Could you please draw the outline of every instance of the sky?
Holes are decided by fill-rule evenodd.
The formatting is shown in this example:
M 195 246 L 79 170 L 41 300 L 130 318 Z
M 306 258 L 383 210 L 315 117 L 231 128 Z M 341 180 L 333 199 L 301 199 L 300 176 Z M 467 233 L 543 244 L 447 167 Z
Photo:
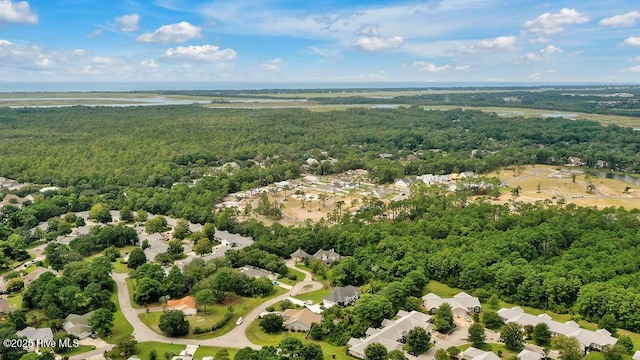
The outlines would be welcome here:
M 410 82 L 613 83 L 640 83 L 640 0 L 435 0 L 423 1 L 254 0 L 208 1 L 186 0 L 0 0 L 0 82 L 274 82 L 278 83 L 373 82 Z

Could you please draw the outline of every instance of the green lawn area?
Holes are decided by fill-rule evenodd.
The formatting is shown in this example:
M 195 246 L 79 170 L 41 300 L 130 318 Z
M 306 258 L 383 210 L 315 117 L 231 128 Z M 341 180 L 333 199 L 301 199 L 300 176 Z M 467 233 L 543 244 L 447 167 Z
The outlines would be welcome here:
M 64 354 L 64 356 L 69 357 L 80 354 L 90 351 L 94 350 L 95 347 L 90 345 L 78 345 L 80 346 L 74 348 L 70 351 Z
M 112 335 L 104 339 L 108 343 L 112 344 L 116 344 L 123 339 L 129 336 L 133 333 L 133 328 L 129 322 L 125 318 L 121 310 L 116 291 L 114 291 L 111 296 L 111 300 L 116 304 L 117 310 L 114 316 L 114 324 L 112 332 Z
M 186 345 L 174 344 L 170 344 L 158 342 L 142 342 L 137 344 L 135 354 L 139 356 L 142 359 L 149 359 L 149 355 L 153 349 L 155 350 L 158 356 L 158 359 L 163 359 L 163 355 L 168 352 L 172 352 L 176 355 L 186 348 Z
M 604 360 L 604 357 L 602 353 L 601 352 L 591 351 L 585 358 L 585 360 Z
M 505 347 L 504 344 L 492 343 L 487 343 L 480 347 L 481 350 L 487 351 L 491 351 L 497 354 L 500 349 L 502 352 L 501 358 L 506 359 L 510 358 L 517 355 L 517 353 L 510 350 Z M 457 347 L 462 351 L 463 351 L 472 346 L 471 344 L 465 344 Z
M 315 343 L 321 346 L 322 348 L 325 359 L 331 359 L 334 354 L 338 360 L 351 360 L 353 359 L 345 354 L 346 346 L 339 347 L 322 341 L 306 340 L 306 333 L 281 331 L 283 332 L 275 334 L 267 334 L 258 325 L 259 321 L 254 321 L 248 326 L 246 334 L 250 341 L 256 344 L 266 346 L 276 346 L 288 335 L 296 337 L 300 339 L 305 343 Z
M 199 346 L 194 355 L 194 358 L 199 359 L 206 356 L 214 356 L 215 358 L 216 353 L 222 349 L 224 348 L 209 346 Z M 229 354 L 229 358 L 232 359 L 234 358 L 237 351 L 237 349 L 231 348 L 227 348 L 227 350 Z
M 452 297 L 463 290 L 455 288 L 450 287 L 443 283 L 434 280 L 430 280 L 423 292 L 425 294 L 429 293 L 433 293 L 439 296 L 444 297 Z
M 16 294 L 12 294 L 7 296 L 6 299 L 10 306 L 12 306 L 16 308 L 17 309 L 21 309 L 22 307 L 22 293 L 18 293 Z
M 261 304 L 270 299 L 286 292 L 284 288 L 276 287 L 274 294 L 266 298 L 245 298 L 234 295 L 227 296 L 227 304 L 217 304 L 208 307 L 205 314 L 186 317 L 190 324 L 190 333 L 183 338 L 204 340 L 223 335 L 235 328 L 235 322 L 240 316 L 244 316 Z M 232 306 L 234 310 L 234 315 L 230 321 L 224 326 L 213 333 L 195 334 L 192 333 L 195 326 L 204 327 L 210 326 L 214 324 L 222 318 L 226 312 L 228 306 Z M 159 334 L 163 334 L 158 326 L 160 317 L 163 313 L 161 310 L 156 312 L 144 313 L 139 315 L 140 320 L 151 329 Z
M 315 291 L 314 291 L 295 296 L 293 297 L 295 298 L 303 301 L 310 300 L 314 302 L 314 303 L 318 303 L 321 302 L 323 297 L 332 293 L 332 290 L 328 289 L 320 289 Z
M 296 280 L 291 280 L 286 277 L 283 277 L 276 280 L 280 282 L 289 285 L 294 285 L 298 282 L 304 280 L 305 275 L 301 272 L 290 268 L 288 268 L 288 272 L 287 276 L 292 276 L 290 275 L 295 274 L 297 276 Z
M 117 259 L 116 261 L 112 263 L 114 267 L 113 272 L 116 273 L 129 273 L 130 270 L 132 270 L 128 268 L 127 265 L 121 262 L 121 259 Z

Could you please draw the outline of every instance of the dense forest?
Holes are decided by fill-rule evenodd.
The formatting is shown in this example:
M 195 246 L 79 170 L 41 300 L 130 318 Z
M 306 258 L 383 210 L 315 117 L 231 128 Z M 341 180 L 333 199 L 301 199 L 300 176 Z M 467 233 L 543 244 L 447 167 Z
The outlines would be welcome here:
M 564 312 L 573 312 L 591 321 L 613 314 L 618 326 L 640 332 L 640 318 L 634 309 L 640 308 L 640 218 L 637 210 L 583 208 L 556 203 L 492 205 L 465 192 L 451 193 L 439 187 L 414 187 L 410 198 L 388 204 L 373 200 L 358 215 L 345 214 L 331 224 L 324 221 L 290 229 L 277 224 L 268 227 L 256 221 L 236 223 L 233 211 L 213 212 L 213 205 L 229 193 L 299 176 L 305 170 L 323 175 L 365 167 L 373 180 L 382 184 L 404 175 L 466 171 L 482 172 L 516 164 L 564 164 L 570 156 L 582 157 L 590 167 L 604 160 L 612 170 L 640 173 L 640 132 L 616 126 L 603 127 L 595 122 L 581 120 L 506 118 L 475 111 L 426 111 L 419 107 L 400 109 L 357 109 L 320 113 L 293 109 L 247 110 L 214 110 L 196 106 L 168 106 L 164 107 L 124 108 L 0 109 L 0 175 L 21 181 L 61 186 L 60 190 L 39 194 L 21 209 L 7 204 L 0 211 L 0 263 L 4 266 L 24 255 L 24 247 L 33 242 L 58 236 L 29 231 L 40 222 L 74 211 L 88 210 L 97 203 L 112 209 L 146 210 L 155 214 L 168 214 L 254 237 L 255 245 L 237 252 L 231 250 L 223 268 L 248 264 L 283 270 L 280 257 L 287 257 L 299 247 L 310 253 L 332 247 L 347 258 L 331 268 L 314 265 L 317 272 L 324 273 L 334 285 L 358 285 L 371 294 L 371 304 L 384 303 L 388 311 L 414 308 L 426 279 L 438 280 L 487 298 L 494 293 L 511 302 Z M 365 321 L 355 313 L 356 322 L 344 321 L 341 329 L 326 329 L 340 344 L 380 320 Z M 73 247 L 83 248 L 92 241 L 100 249 L 112 244 L 111 237 L 118 229 L 105 228 L 80 238 Z M 34 308 L 44 295 L 31 290 L 26 298 Z M 64 287 L 73 287 L 74 294 L 81 294 L 77 281 L 65 280 Z M 72 217 L 57 226 L 61 235 L 69 229 Z M 199 282 L 213 280 L 201 275 L 190 282 L 196 289 Z M 15 193 L 23 196 L 38 189 L 30 186 Z M 316 166 L 303 165 L 311 156 L 320 161 Z M 57 318 L 75 309 L 61 307 Z M 105 281 L 103 289 L 113 285 Z

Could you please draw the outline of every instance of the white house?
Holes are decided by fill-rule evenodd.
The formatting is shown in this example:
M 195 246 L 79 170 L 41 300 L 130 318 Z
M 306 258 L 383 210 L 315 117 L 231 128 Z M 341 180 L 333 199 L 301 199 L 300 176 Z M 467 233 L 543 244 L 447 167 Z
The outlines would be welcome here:
M 443 298 L 433 293 L 430 293 L 422 297 L 423 303 L 426 309 L 432 314 L 444 303 L 449 304 L 454 315 L 458 317 L 463 316 L 469 313 L 480 313 L 482 309 L 479 299 L 461 291 L 452 298 Z

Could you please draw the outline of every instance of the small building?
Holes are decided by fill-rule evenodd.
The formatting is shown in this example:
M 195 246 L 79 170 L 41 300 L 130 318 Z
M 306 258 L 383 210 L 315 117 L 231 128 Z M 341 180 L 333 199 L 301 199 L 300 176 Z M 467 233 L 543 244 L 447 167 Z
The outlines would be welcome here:
M 297 262 L 301 262 L 305 260 L 303 259 L 311 258 L 311 255 L 310 255 L 303 250 L 301 249 L 299 249 L 290 255 L 293 260 Z
M 524 349 L 516 356 L 521 360 L 542 360 L 545 356 L 541 353 L 536 352 L 525 349 Z
M 284 328 L 290 331 L 309 331 L 313 323 L 320 324 L 322 320 L 322 316 L 314 313 L 308 309 L 304 308 L 305 309 L 286 309 L 283 313 L 284 322 L 283 324 Z
M 238 234 L 233 234 L 223 230 L 216 229 L 214 237 L 223 245 L 234 249 L 239 250 L 248 246 L 252 245 L 255 241 L 250 237 L 245 237 Z
M 20 337 L 25 337 L 36 344 L 50 344 L 53 340 L 53 331 L 49 328 L 34 328 L 29 326 L 23 329 L 24 330 L 17 331 L 16 335 Z
M 169 300 L 167 303 L 167 307 L 171 310 L 177 310 L 181 311 L 186 315 L 194 315 L 197 313 L 197 309 L 195 299 L 193 296 L 186 296 L 182 298 L 174 300 Z
M 36 280 L 43 274 L 48 272 L 52 273 L 57 276 L 57 272 L 54 271 L 43 267 L 38 266 L 38 267 L 23 277 L 25 288 L 32 282 Z
M 359 289 L 350 285 L 344 287 L 334 287 L 332 290 L 332 294 L 323 297 L 323 301 L 328 308 L 335 305 L 344 306 L 349 305 L 355 303 L 359 299 L 360 295 Z
M 9 314 L 15 312 L 17 309 L 11 306 L 10 305 L 6 299 L 2 298 L 1 300 L 0 298 L 0 314 Z
M 464 351 L 460 354 L 462 359 L 467 360 L 502 360 L 497 355 L 492 352 L 485 351 L 472 347 L 470 347 Z
M 442 298 L 434 293 L 430 293 L 422 297 L 424 306 L 432 315 L 444 302 L 450 305 L 454 316 L 458 317 L 463 316 L 469 313 L 480 313 L 482 310 L 479 299 L 461 291 L 452 298 Z
M 338 254 L 333 248 L 329 250 L 318 250 L 313 256 L 314 259 L 327 263 L 337 262 L 337 261 L 341 260 L 342 256 Z
M 73 314 L 69 314 L 65 319 L 63 325 L 64 330 L 68 333 L 76 336 L 80 339 L 83 339 L 87 337 L 91 334 L 93 329 L 89 324 L 89 320 L 95 311 L 91 311 L 83 315 Z
M 240 268 L 239 269 L 240 272 L 250 277 L 255 278 L 259 278 L 263 277 L 268 279 L 274 282 L 277 278 L 277 274 L 267 270 L 252 266 L 248 265 L 247 265 Z
M 360 339 L 356 338 L 351 338 L 347 344 L 349 354 L 359 358 L 364 359 L 367 346 L 373 343 L 379 343 L 386 347 L 387 352 L 395 350 L 401 350 L 406 339 L 408 332 L 416 327 L 421 327 L 429 332 L 431 328 L 430 320 L 433 318 L 429 315 L 415 311 L 408 312 L 400 310 L 396 315 L 397 319 L 393 320 L 385 319 L 382 324 L 384 327 L 380 329 L 371 328 L 367 329 L 365 337 Z

